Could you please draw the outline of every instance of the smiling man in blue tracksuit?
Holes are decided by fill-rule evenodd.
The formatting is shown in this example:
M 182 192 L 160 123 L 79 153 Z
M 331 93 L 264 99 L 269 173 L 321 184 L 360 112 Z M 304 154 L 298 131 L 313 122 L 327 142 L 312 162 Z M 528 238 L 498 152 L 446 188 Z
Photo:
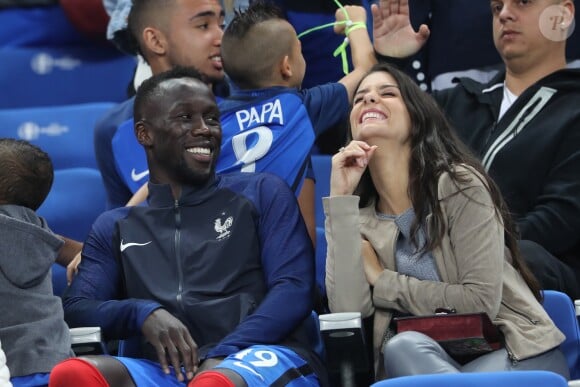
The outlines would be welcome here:
M 216 177 L 215 170 L 221 139 L 219 111 L 210 90 L 193 70 L 176 69 L 150 78 L 139 88 L 135 101 L 135 135 L 146 152 L 150 173 L 149 206 L 119 208 L 105 213 L 96 222 L 83 250 L 83 259 L 78 273 L 64 299 L 65 317 L 70 326 L 99 325 L 106 338 L 126 338 L 143 335 L 141 351 L 145 360 L 105 357 L 69 360 L 59 364 L 50 385 L 85 385 L 82 377 L 96 370 L 110 386 L 131 381 L 139 386 L 182 385 L 190 379 L 189 386 L 318 386 L 324 379 L 324 370 L 317 356 L 312 350 L 304 326 L 313 309 L 314 267 L 313 250 L 293 193 L 281 179 L 269 174 L 233 174 Z

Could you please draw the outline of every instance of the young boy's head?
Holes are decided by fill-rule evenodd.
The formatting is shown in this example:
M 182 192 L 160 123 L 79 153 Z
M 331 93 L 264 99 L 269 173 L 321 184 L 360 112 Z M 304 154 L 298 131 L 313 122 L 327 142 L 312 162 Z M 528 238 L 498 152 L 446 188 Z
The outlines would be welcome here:
M 37 210 L 43 202 L 48 194 L 52 185 L 54 173 L 52 163 L 48 155 L 39 148 L 25 141 L 21 140 L 6 138 L 0 138 L 0 204 L 9 204 L 18 205 L 29 208 L 33 210 Z
M 279 86 L 300 87 L 305 73 L 305 61 L 302 54 L 300 42 L 292 25 L 286 21 L 281 10 L 271 3 L 260 1 L 255 1 L 244 11 L 238 11 L 224 33 L 221 49 L 223 63 L 225 72 L 236 85 L 243 89 L 253 89 Z

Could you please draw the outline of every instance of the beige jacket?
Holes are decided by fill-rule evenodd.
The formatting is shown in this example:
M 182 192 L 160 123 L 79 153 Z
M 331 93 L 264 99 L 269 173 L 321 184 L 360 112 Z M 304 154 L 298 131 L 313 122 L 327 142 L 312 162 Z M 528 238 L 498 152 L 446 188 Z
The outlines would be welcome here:
M 328 246 L 326 266 L 326 284 L 330 310 L 334 312 L 361 312 L 363 317 L 374 315 L 373 342 L 377 379 L 384 378 L 381 349 L 383 335 L 391 320 L 392 310 L 419 315 L 433 314 L 436 308 L 454 309 L 459 313 L 485 311 L 504 334 L 506 348 L 512 360 L 517 361 L 537 355 L 558 346 L 566 338 L 555 326 L 517 271 L 510 264 L 511 258 L 504 246 L 504 237 L 502 224 L 495 212 L 489 193 L 479 178 L 470 170 L 460 167 L 469 181 L 457 187 L 446 173 L 439 178 L 438 192 L 447 231 L 440 247 L 432 251 L 442 282 L 423 281 L 397 273 L 394 252 L 399 230 L 393 220 L 379 219 L 376 215 L 374 205 L 358 210 L 358 196 L 339 196 L 322 199 L 326 216 L 325 229 Z M 361 235 L 371 243 L 385 269 L 372 291 L 365 277 L 361 255 Z M 428 236 L 430 222 L 427 217 Z

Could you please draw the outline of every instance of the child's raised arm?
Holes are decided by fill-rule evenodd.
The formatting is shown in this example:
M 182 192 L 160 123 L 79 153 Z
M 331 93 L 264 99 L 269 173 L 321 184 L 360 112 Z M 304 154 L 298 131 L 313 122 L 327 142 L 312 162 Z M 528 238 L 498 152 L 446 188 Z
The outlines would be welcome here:
M 339 34 L 344 33 L 349 40 L 353 67 L 352 71 L 338 81 L 346 87 L 349 97 L 349 102 L 352 102 L 352 98 L 356 87 L 362 78 L 377 61 L 369 34 L 366 28 L 366 12 L 364 8 L 360 6 L 351 6 L 342 7 L 336 11 L 336 20 L 339 22 L 346 20 L 345 11 L 348 15 L 350 22 L 346 24 L 342 23 L 335 26 L 335 32 Z

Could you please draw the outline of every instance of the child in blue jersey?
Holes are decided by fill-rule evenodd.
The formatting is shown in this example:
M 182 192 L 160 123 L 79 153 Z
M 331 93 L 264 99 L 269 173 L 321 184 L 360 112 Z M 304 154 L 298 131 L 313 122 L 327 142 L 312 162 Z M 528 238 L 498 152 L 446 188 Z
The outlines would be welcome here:
M 225 71 L 233 84 L 233 91 L 230 97 L 219 102 L 223 131 L 223 140 L 219 165 L 223 165 L 222 172 L 240 171 L 244 172 L 267 171 L 277 174 L 286 181 L 299 197 L 302 213 L 307 223 L 311 237 L 315 240 L 314 201 L 313 179 L 305 179 L 309 163 L 309 156 L 316 137 L 345 118 L 354 87 L 362 76 L 375 62 L 372 45 L 365 27 L 353 29 L 348 36 L 352 49 L 354 70 L 337 83 L 331 83 L 304 90 L 299 90 L 304 77 L 306 64 L 302 54 L 300 42 L 293 27 L 284 17 L 283 12 L 270 2 L 254 2 L 247 10 L 237 13 L 226 29 L 222 42 L 222 59 Z M 345 10 L 353 23 L 366 23 L 366 13 L 363 7 L 347 6 Z M 336 15 L 338 21 L 344 20 L 345 14 L 339 9 Z

